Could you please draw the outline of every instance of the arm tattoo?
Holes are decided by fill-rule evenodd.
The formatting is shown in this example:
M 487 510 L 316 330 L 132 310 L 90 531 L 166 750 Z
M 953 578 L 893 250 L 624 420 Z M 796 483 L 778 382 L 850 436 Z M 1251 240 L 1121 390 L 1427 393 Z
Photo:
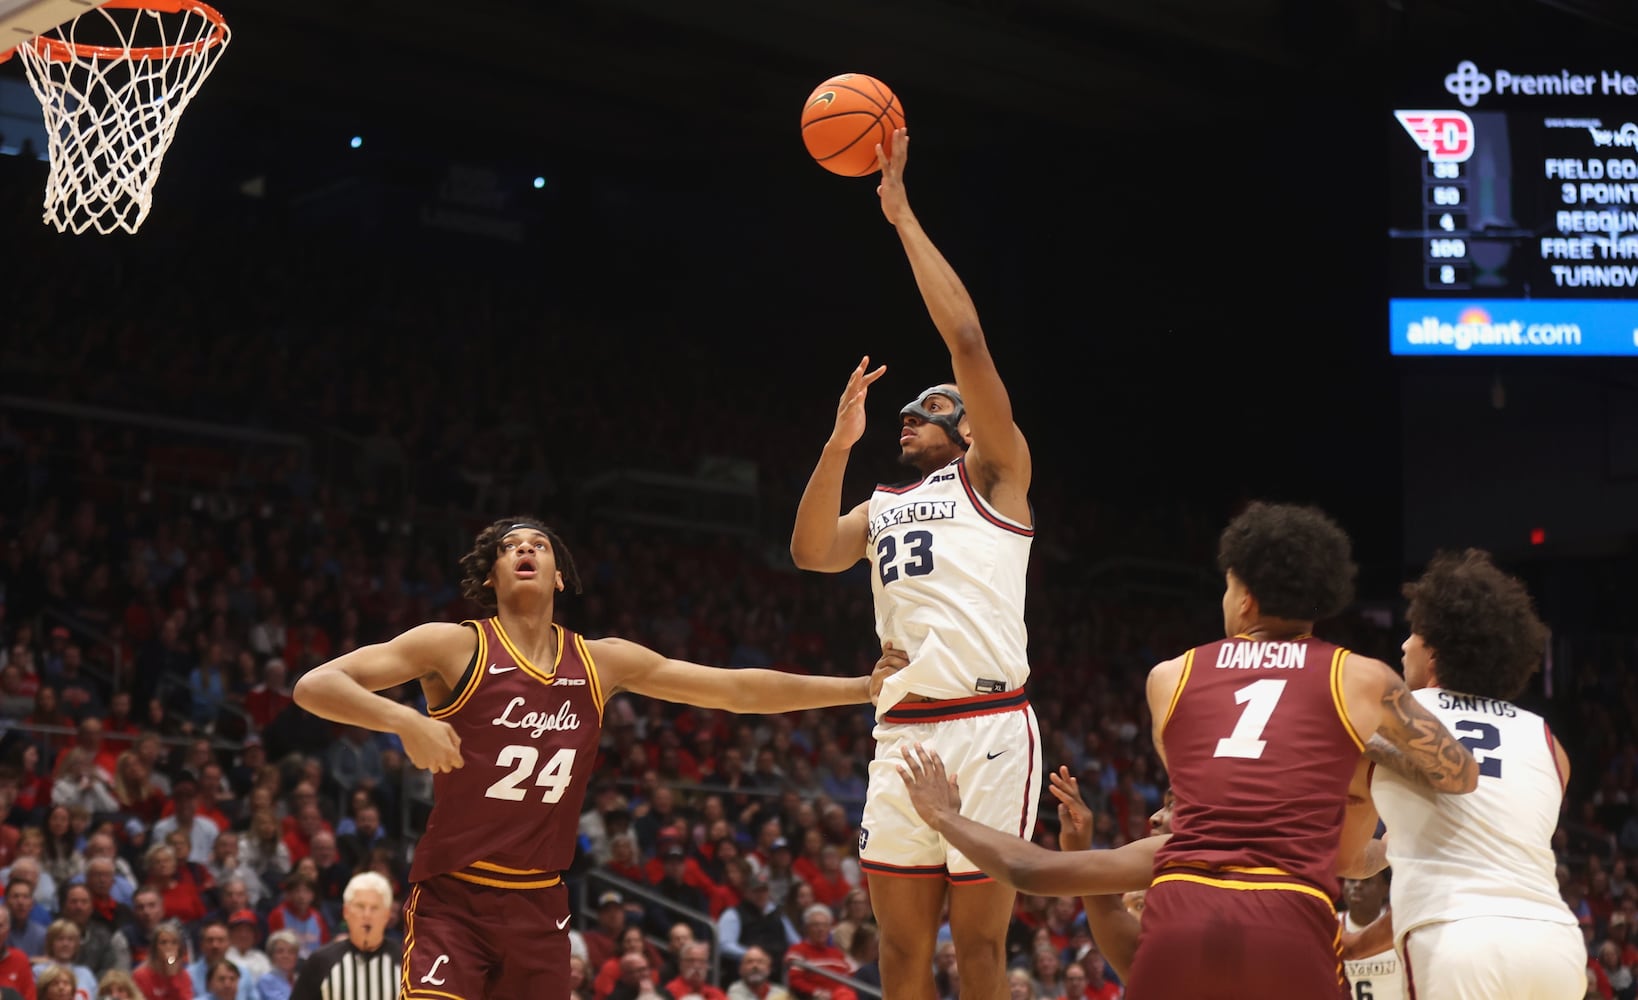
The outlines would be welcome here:
M 1436 791 L 1461 793 L 1472 790 L 1477 784 L 1477 766 L 1469 750 L 1455 739 L 1446 727 L 1420 704 L 1403 685 L 1395 683 L 1383 696 L 1384 717 L 1378 733 L 1394 752 L 1391 760 L 1374 756 L 1377 742 L 1374 737 L 1368 749 L 1374 761 L 1409 777 L 1412 771 Z
M 1402 752 L 1379 733 L 1374 733 L 1366 743 L 1365 756 L 1376 764 L 1419 786 L 1432 790 L 1433 786 L 1425 774 Z

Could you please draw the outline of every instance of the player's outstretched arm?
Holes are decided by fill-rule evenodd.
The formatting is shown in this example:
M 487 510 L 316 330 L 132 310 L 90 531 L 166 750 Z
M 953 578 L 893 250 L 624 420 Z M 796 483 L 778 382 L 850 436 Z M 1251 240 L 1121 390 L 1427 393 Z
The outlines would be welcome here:
M 449 724 L 428 718 L 412 708 L 375 693 L 436 673 L 443 675 L 470 661 L 476 647 L 476 635 L 471 629 L 452 623 L 427 623 L 411 629 L 386 642 L 359 647 L 310 670 L 299 679 L 292 693 L 297 704 L 315 715 L 344 724 L 398 734 L 413 765 L 440 773 L 462 766 L 458 738 Z
M 1470 751 L 1416 699 L 1396 670 L 1380 660 L 1349 654 L 1342 663 L 1345 710 L 1351 725 L 1365 742 L 1365 755 L 1374 762 L 1438 792 L 1463 794 L 1474 790 L 1478 783 L 1478 766 Z
M 795 674 L 770 669 L 713 667 L 665 657 L 639 644 L 616 638 L 588 641 L 608 694 L 622 690 L 666 701 L 741 714 L 765 714 L 870 703 L 874 676 L 830 677 Z M 892 659 L 886 652 L 876 672 L 892 671 L 881 664 Z
M 1384 841 L 1374 839 L 1379 817 L 1370 793 L 1369 783 L 1371 762 L 1367 757 L 1361 757 L 1349 786 L 1342 833 L 1340 838 L 1336 873 L 1340 878 L 1362 879 L 1371 877 L 1387 867 Z
M 1123 982 L 1127 980 L 1134 959 L 1141 927 L 1140 920 L 1127 909 L 1120 894 L 1081 896 L 1090 932 L 1099 951 Z M 1078 788 L 1078 779 L 1070 775 L 1067 767 L 1060 766 L 1057 772 L 1049 774 L 1049 789 L 1059 803 L 1059 845 L 1062 852 L 1078 854 L 1092 849 L 1093 817 Z
M 864 357 L 852 372 L 838 404 L 835 425 L 800 500 L 793 529 L 790 550 L 794 563 L 802 569 L 824 572 L 843 572 L 865 557 L 868 503 L 862 503 L 838 518 L 845 471 L 851 449 L 861 437 L 865 426 L 864 406 L 870 385 L 885 373 L 885 365 L 869 370 L 869 356 Z
M 941 758 L 919 745 L 903 751 L 905 763 L 899 767 L 919 816 L 997 882 L 1023 892 L 1044 895 L 1100 895 L 1146 888 L 1151 882 L 1155 853 L 1168 837 L 1150 837 L 1113 850 L 1090 851 L 1071 854 L 1049 850 L 1021 838 L 985 826 L 960 815 L 959 791 L 946 773 Z
M 890 153 L 877 148 L 883 178 L 878 190 L 884 214 L 897 230 L 928 312 L 951 354 L 955 378 L 961 393 L 974 440 L 968 462 L 1001 470 L 1005 478 L 1027 488 L 1031 472 L 1029 454 L 1023 435 L 1016 427 L 1010 398 L 987 346 L 974 303 L 957 274 L 923 230 L 908 203 L 903 178 L 908 152 L 908 130 L 900 127 L 893 136 Z
M 1186 657 L 1176 657 L 1152 667 L 1146 681 L 1146 696 L 1152 720 L 1152 742 L 1163 767 L 1167 764 L 1163 738 L 1166 725 L 1180 693 Z

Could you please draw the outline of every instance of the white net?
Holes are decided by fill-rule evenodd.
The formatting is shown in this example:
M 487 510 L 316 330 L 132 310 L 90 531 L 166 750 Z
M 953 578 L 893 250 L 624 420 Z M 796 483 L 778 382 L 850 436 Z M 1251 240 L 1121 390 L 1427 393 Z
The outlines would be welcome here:
M 153 187 L 183 111 L 211 71 L 230 37 L 218 13 L 207 5 L 185 0 L 115 0 L 18 47 L 31 85 L 43 108 L 49 150 L 50 168 L 44 206 L 44 221 L 61 231 L 110 233 L 118 229 L 134 234 L 150 212 Z

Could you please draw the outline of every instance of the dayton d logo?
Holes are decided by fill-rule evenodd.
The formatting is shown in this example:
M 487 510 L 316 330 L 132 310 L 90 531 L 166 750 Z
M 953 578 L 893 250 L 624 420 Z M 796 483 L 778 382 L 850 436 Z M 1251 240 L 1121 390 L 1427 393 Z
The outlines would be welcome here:
M 1472 120 L 1465 112 L 1453 110 L 1395 110 L 1394 115 L 1432 162 L 1464 162 L 1470 158 L 1474 150 L 1475 134 Z

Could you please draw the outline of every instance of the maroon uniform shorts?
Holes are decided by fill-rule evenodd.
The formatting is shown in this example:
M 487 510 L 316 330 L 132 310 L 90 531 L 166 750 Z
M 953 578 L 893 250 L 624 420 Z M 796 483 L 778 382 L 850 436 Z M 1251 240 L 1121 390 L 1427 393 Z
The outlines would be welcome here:
M 568 1000 L 570 966 L 568 889 L 561 883 L 547 888 L 527 889 L 488 887 L 441 874 L 414 885 L 405 904 L 402 1000 Z
M 1317 890 L 1308 887 L 1276 888 L 1273 880 L 1224 874 L 1195 881 L 1193 876 L 1159 880 L 1146 892 L 1140 939 L 1125 997 L 1129 1000 L 1343 1000 L 1349 997 L 1339 955 L 1340 927 L 1334 906 Z

